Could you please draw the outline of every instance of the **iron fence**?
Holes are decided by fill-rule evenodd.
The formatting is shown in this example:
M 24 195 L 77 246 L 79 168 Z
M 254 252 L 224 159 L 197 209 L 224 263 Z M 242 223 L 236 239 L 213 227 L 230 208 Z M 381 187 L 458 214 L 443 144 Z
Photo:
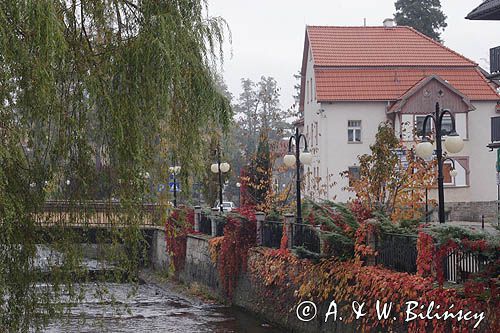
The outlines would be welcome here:
M 292 242 L 293 246 L 302 246 L 307 250 L 316 253 L 321 253 L 321 247 L 319 233 L 317 229 L 313 226 L 308 224 L 300 223 L 302 224 L 292 223 L 292 238 L 293 236 Z
M 411 273 L 416 273 L 417 269 L 417 246 L 416 248 L 417 239 L 417 235 L 407 235 L 386 233 L 382 233 L 376 240 L 375 247 L 378 254 L 375 259 L 376 263 L 395 270 L 397 271 Z
M 262 223 L 261 230 L 261 235 L 262 245 L 266 247 L 273 248 L 280 248 L 281 241 L 283 230 L 283 222 L 275 221 L 267 221 L 267 220 Z
M 443 261 L 445 278 L 449 282 L 458 283 L 463 282 L 470 278 L 474 274 L 483 270 L 488 264 L 487 258 L 483 255 L 469 251 L 452 250 L 447 253 L 447 255 Z
M 199 225 L 199 232 L 207 235 L 211 235 L 212 232 L 211 227 L 211 217 L 205 213 L 203 212 L 202 211 Z
M 226 220 L 225 217 L 220 216 L 216 216 L 215 218 L 216 228 L 216 237 L 219 237 L 224 235 L 224 228 L 226 224 Z
M 160 225 L 161 221 L 161 216 L 164 206 L 157 204 L 137 204 L 128 208 L 119 202 L 113 201 L 86 201 L 74 202 L 62 201 L 46 201 L 42 207 L 37 211 L 33 213 L 36 223 L 43 225 L 57 225 L 98 226 L 121 225 L 132 219 L 136 221 L 141 220 L 140 224 L 144 226 L 151 226 Z

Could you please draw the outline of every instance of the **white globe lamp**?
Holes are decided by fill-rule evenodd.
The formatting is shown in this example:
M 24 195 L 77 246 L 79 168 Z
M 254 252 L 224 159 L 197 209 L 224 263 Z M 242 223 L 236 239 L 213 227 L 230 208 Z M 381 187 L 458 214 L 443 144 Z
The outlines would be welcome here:
M 210 168 L 212 173 L 218 173 L 219 169 L 219 167 L 217 163 L 213 163 Z
M 455 169 L 451 169 L 450 172 L 450 176 L 454 178 L 458 175 L 458 171 Z
M 431 158 L 432 154 L 433 154 L 434 148 L 431 142 L 427 141 L 425 141 L 418 144 L 417 143 L 416 150 L 416 155 L 424 159 L 428 159 Z
M 450 135 L 446 137 L 445 143 L 445 147 L 447 151 L 453 154 L 458 153 L 462 150 L 464 146 L 464 142 L 460 136 L 458 134 L 454 133 L 454 135 Z
M 230 166 L 229 163 L 225 162 L 224 162 L 220 164 L 220 168 L 221 172 L 225 173 L 229 171 L 230 170 Z
M 286 166 L 291 167 L 295 164 L 296 160 L 296 159 L 295 155 L 290 154 L 286 154 L 283 159 Z
M 305 151 L 300 154 L 299 158 L 302 163 L 306 165 L 310 165 L 312 163 L 312 159 L 313 157 L 311 153 L 307 151 Z

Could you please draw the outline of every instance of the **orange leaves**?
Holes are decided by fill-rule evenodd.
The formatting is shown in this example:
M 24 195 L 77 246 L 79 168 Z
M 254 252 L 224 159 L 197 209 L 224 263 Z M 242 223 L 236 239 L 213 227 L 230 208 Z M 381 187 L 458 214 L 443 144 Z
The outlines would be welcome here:
M 306 259 L 299 259 L 289 252 L 282 254 L 279 250 L 259 249 L 252 250 L 249 262 L 249 273 L 255 284 L 263 287 L 264 297 L 277 299 L 277 304 L 287 311 L 302 300 L 309 300 L 319 304 L 333 300 L 339 305 L 339 313 L 343 314 L 343 323 L 355 323 L 357 331 L 386 331 L 395 331 L 407 325 L 404 331 L 413 332 L 450 332 L 452 327 L 457 332 L 470 331 L 475 321 L 444 320 L 424 319 L 405 323 L 407 301 L 418 301 L 419 308 L 414 310 L 415 313 L 425 315 L 429 305 L 433 300 L 436 308 L 439 304 L 441 314 L 454 303 L 453 312 L 462 309 L 476 313 L 484 311 L 487 315 L 482 327 L 488 331 L 495 331 L 496 305 L 481 300 L 474 296 L 469 296 L 455 289 L 436 288 L 432 279 L 406 273 L 395 272 L 381 267 L 371 266 L 363 266 L 360 261 L 353 260 L 342 262 L 332 258 L 322 260 L 315 264 Z M 388 320 L 379 320 L 375 310 L 377 299 L 382 303 L 393 303 L 393 312 Z M 350 307 L 353 300 L 365 303 L 366 316 L 356 320 Z M 294 299 L 287 299 L 291 294 L 292 289 Z M 394 315 L 397 320 L 391 320 Z M 422 310 L 420 305 L 425 305 Z
M 222 244 L 224 237 L 225 236 L 220 236 L 222 237 L 217 237 L 213 238 L 208 241 L 209 246 L 209 250 L 211 261 L 215 264 L 217 264 L 219 254 Z

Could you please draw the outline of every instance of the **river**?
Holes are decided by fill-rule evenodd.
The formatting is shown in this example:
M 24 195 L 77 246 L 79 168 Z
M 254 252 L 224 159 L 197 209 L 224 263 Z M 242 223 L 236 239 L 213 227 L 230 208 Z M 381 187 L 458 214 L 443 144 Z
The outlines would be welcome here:
M 146 283 L 136 286 L 137 290 L 134 293 L 134 286 L 130 284 L 121 284 L 107 283 L 103 286 L 109 290 L 109 295 L 113 295 L 115 303 L 110 302 L 110 296 L 102 300 L 94 295 L 97 289 L 89 285 L 84 300 L 72 309 L 70 314 L 67 318 L 52 322 L 44 332 L 50 333 L 83 332 L 131 332 L 135 333 L 176 332 L 188 333 L 193 332 L 218 332 L 279 333 L 284 331 L 268 326 L 262 321 L 236 308 L 211 304 L 178 292 L 167 284 Z

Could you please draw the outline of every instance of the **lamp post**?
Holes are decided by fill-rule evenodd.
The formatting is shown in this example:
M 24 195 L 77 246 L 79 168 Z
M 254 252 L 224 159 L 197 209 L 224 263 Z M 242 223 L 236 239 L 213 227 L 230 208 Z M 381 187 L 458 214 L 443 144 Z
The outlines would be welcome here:
M 290 137 L 288 147 L 288 154 L 284 156 L 284 162 L 288 167 L 292 167 L 295 163 L 296 167 L 296 224 L 302 223 L 301 202 L 301 181 L 300 172 L 301 162 L 307 165 L 311 164 L 312 160 L 312 154 L 308 151 L 307 140 L 304 135 L 299 133 L 299 129 L 296 127 L 295 134 Z M 300 144 L 302 138 L 304 143 L 304 148 L 303 152 L 300 152 Z M 292 153 L 292 141 L 295 145 L 295 154 Z
M 216 150 L 217 159 L 217 163 L 213 163 L 211 166 L 211 171 L 214 173 L 218 173 L 219 189 L 219 205 L 220 211 L 222 214 L 223 210 L 223 192 L 222 173 L 227 173 L 230 169 L 230 165 L 226 162 L 222 162 L 221 164 L 221 159 L 220 146 L 218 146 Z
M 242 183 L 238 182 L 237 181 L 236 186 L 238 190 L 238 206 L 241 206 L 241 191 L 240 186 L 241 188 L 241 184 Z
M 179 166 L 171 166 L 170 168 L 169 166 L 169 171 L 173 178 L 173 189 L 174 203 L 174 207 L 177 207 L 177 182 L 176 175 L 178 175 L 181 169 L 181 167 Z
M 452 126 L 451 132 L 447 136 L 444 144 L 447 151 L 451 153 L 459 153 L 463 148 L 464 144 L 462 138 L 456 133 L 455 118 L 449 110 L 442 110 L 439 105 L 439 103 L 436 103 L 434 114 L 429 114 L 425 117 L 423 125 L 422 141 L 416 147 L 416 152 L 418 156 L 425 159 L 429 159 L 432 155 L 434 148 L 431 142 L 429 142 L 426 133 L 427 123 L 432 119 L 435 125 L 436 131 L 435 137 L 436 147 L 436 153 L 438 168 L 438 185 L 439 223 L 445 223 L 444 196 L 443 158 L 442 139 L 442 123 L 444 115 L 448 114 L 451 118 Z M 455 168 L 452 169 L 456 172 Z

